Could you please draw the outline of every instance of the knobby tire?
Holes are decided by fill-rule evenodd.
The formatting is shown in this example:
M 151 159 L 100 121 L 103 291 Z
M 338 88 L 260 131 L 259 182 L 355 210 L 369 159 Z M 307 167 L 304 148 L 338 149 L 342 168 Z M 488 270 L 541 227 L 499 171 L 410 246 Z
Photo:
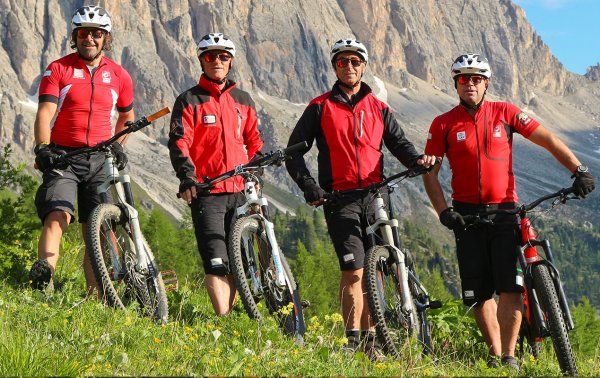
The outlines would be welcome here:
M 297 289 L 295 280 L 284 255 L 280 253 L 281 261 L 286 279 L 293 292 L 288 287 L 280 288 L 275 285 L 275 271 L 272 250 L 265 233 L 257 219 L 250 216 L 238 219 L 234 225 L 229 243 L 230 259 L 230 264 L 237 288 L 246 311 L 250 317 L 259 321 L 263 321 L 263 317 L 258 307 L 258 303 L 264 296 L 265 304 L 269 313 L 276 316 L 281 327 L 285 334 L 301 339 L 304 333 L 304 323 L 302 309 L 299 301 L 293 301 L 293 294 Z M 254 265 L 257 270 L 262 292 L 255 295 L 252 290 L 247 253 L 254 261 Z
M 120 207 L 110 204 L 100 204 L 92 212 L 88 221 L 87 238 L 87 248 L 94 274 L 99 287 L 101 297 L 111 306 L 123 310 L 131 303 L 136 302 L 144 314 L 151 317 L 165 324 L 168 317 L 168 307 L 165 287 L 161 274 L 155 265 L 157 276 L 155 280 L 148 274 L 139 273 L 135 269 L 136 250 L 127 216 Z M 154 260 L 152 253 L 146 241 L 142 236 L 143 242 L 148 254 L 149 259 Z M 114 266 L 126 267 L 120 275 L 116 276 Z M 116 250 L 116 258 L 108 251 Z
M 574 356 L 568 334 L 567 328 L 559 302 L 554 283 L 547 266 L 542 264 L 538 264 L 532 267 L 534 287 L 540 302 L 542 309 L 545 314 L 547 324 L 553 343 L 554 348 L 559 365 L 563 373 L 570 375 L 577 375 L 577 370 Z

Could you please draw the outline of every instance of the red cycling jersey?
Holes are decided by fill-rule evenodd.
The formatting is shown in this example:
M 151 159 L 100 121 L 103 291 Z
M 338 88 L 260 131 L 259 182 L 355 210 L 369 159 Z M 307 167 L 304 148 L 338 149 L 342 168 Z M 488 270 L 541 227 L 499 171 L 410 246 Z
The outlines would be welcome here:
M 84 61 L 79 58 L 76 52 L 51 63 L 44 72 L 39 89 L 39 102 L 52 102 L 58 104 L 57 113 L 51 131 L 51 142 L 61 146 L 74 147 L 94 146 L 98 143 L 108 139 L 113 135 L 113 129 L 111 119 L 116 110 L 120 112 L 127 112 L 133 108 L 133 84 L 129 73 L 122 67 L 106 57 L 102 57 L 99 65 L 91 74 Z
M 213 178 L 249 161 L 264 146 L 258 130 L 258 121 L 254 103 L 249 94 L 237 88 L 234 82 L 228 81 L 221 91 L 219 85 L 208 80 L 203 74 L 198 85 L 182 93 L 176 100 L 172 111 L 169 145 L 171 161 L 177 176 L 181 180 L 187 178 L 198 180 L 206 177 Z M 229 193 L 238 192 L 243 189 L 243 177 L 237 176 L 216 184 L 210 193 Z
M 510 103 L 485 101 L 473 117 L 468 114 L 465 108 L 460 105 L 434 119 L 430 128 L 425 150 L 425 154 L 439 156 L 447 155 L 452 172 L 452 198 L 457 201 L 475 204 L 487 204 L 517 202 L 514 174 L 512 168 L 512 134 L 516 132 L 528 138 L 540 124 Z

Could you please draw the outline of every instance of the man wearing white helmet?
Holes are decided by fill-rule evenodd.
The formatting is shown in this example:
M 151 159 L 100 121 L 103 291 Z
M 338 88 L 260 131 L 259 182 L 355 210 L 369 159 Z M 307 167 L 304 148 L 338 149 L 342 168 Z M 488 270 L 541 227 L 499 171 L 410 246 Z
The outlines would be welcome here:
M 548 150 L 575 178 L 573 186 L 577 195 L 584 197 L 595 189 L 594 179 L 569 148 L 549 131 L 514 105 L 503 102 L 483 101 L 492 75 L 488 60 L 478 54 L 461 54 L 451 65 L 451 73 L 460 102 L 454 109 L 435 118 L 431 125 L 425 152 L 442 157 L 446 154 L 452 171 L 452 206 L 448 206 L 438 176 L 441 165 L 435 166 L 430 174 L 423 176 L 425 187 L 433 206 L 439 215 L 440 222 L 455 232 L 463 301 L 468 306 L 475 306 L 474 315 L 492 356 L 501 356 L 501 363 L 519 370 L 519 364 L 513 355 L 521 321 L 522 294 L 523 288 L 517 270 L 517 258 L 514 247 L 519 243 L 518 222 L 516 216 L 498 215 L 494 218 L 494 225 L 484 232 L 479 229 L 466 229 L 462 215 L 493 209 L 514 209 L 518 200 L 512 166 L 512 137 L 517 133 Z M 497 366 L 497 358 L 490 358 L 488 365 Z M 499 295 L 498 305 L 493 298 L 494 293 Z
M 172 164 L 180 183 L 179 192 L 191 209 L 197 242 L 206 275 L 206 285 L 216 315 L 226 315 L 231 311 L 235 298 L 236 290 L 232 274 L 230 273 L 227 249 L 227 242 L 237 206 L 245 201 L 240 191 L 244 188 L 243 178 L 239 176 L 218 183 L 210 192 L 198 191 L 196 187 L 199 178 L 218 176 L 241 164 L 245 164 L 259 152 L 263 145 L 258 128 L 258 121 L 254 103 L 249 94 L 237 88 L 236 83 L 228 79 L 236 51 L 234 44 L 228 37 L 220 33 L 210 33 L 201 38 L 197 48 L 197 54 L 203 71 L 198 84 L 179 95 L 173 107 L 168 145 Z
M 407 139 L 388 105 L 374 97 L 370 87 L 361 81 L 369 58 L 366 47 L 360 42 L 352 38 L 337 40 L 331 49 L 330 60 L 337 78 L 332 90 L 312 100 L 298 122 L 289 139 L 288 146 L 304 141 L 308 142 L 308 148 L 294 155 L 286 163 L 288 172 L 304 193 L 305 200 L 310 205 L 317 206 L 323 203 L 328 230 L 336 251 L 342 273 L 340 284 L 340 296 L 349 347 L 356 350 L 360 347 L 375 360 L 383 356 L 374 346 L 374 327 L 371 323 L 370 312 L 364 295 L 363 268 L 367 247 L 363 241 L 367 240 L 364 226 L 366 222 L 365 214 L 372 217 L 372 210 L 363 194 L 343 193 L 383 181 L 383 157 L 381 151 L 383 143 L 401 163 L 408 167 L 418 164 L 428 166 L 436 161 L 433 156 L 420 155 Z M 312 146 L 315 141 L 318 149 L 318 184 L 309 171 L 303 156 Z M 323 194 L 334 191 L 340 192 L 343 198 L 335 203 L 324 202 Z
M 113 136 L 112 114 L 117 110 L 116 133 L 125 128 L 125 123 L 134 119 L 133 106 L 133 86 L 131 78 L 125 69 L 103 55 L 103 51 L 110 50 L 112 39 L 112 21 L 105 9 L 95 6 L 84 6 L 76 11 L 71 20 L 72 31 L 70 47 L 77 51 L 51 63 L 43 73 L 39 88 L 39 102 L 34 127 L 36 145 L 34 150 L 37 168 L 43 172 L 43 181 L 37 192 L 35 202 L 43 227 L 38 246 L 39 260 L 32 265 L 29 278 L 33 287 L 43 289 L 50 283 L 59 257 L 60 241 L 69 224 L 74 220 L 75 202 L 77 197 L 79 219 L 85 239 L 85 223 L 90 212 L 101 200 L 95 189 L 105 180 L 102 168 L 104 154 L 81 155 L 71 159 L 66 167 L 54 167 L 59 155 L 79 148 L 92 146 Z M 84 269 L 88 291 L 96 285 L 88 256 L 84 253 Z M 125 166 L 127 159 L 120 144 L 116 141 L 113 147 L 120 169 Z

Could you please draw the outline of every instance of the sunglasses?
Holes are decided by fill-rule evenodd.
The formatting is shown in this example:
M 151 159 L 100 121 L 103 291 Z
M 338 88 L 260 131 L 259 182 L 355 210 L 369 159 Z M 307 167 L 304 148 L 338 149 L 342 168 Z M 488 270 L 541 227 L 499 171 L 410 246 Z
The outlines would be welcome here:
M 204 53 L 203 57 L 206 62 L 210 63 L 214 62 L 218 59 L 222 62 L 226 62 L 230 60 L 232 58 L 230 54 L 224 53 L 209 53 Z
M 339 68 L 345 68 L 349 63 L 354 67 L 359 67 L 363 62 L 363 61 L 359 59 L 345 58 L 340 58 L 336 60 L 336 63 Z
M 103 37 L 106 33 L 107 32 L 101 29 L 92 29 L 80 28 L 78 29 L 77 30 L 77 37 L 80 39 L 86 39 L 91 33 L 92 38 L 95 39 L 99 39 Z
M 457 80 L 458 84 L 462 85 L 466 85 L 470 82 L 471 82 L 475 85 L 479 85 L 479 84 L 486 79 L 482 76 L 471 76 L 461 75 L 463 76 L 458 76 Z

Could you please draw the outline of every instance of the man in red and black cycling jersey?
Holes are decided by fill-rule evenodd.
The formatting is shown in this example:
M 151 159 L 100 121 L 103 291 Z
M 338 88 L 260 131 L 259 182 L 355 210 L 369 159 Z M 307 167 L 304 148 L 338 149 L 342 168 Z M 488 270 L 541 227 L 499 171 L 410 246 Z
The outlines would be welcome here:
M 328 230 L 338 257 L 341 270 L 340 295 L 349 348 L 365 347 L 371 358 L 378 358 L 378 352 L 373 346 L 373 326 L 364 293 L 363 271 L 367 239 L 365 229 L 367 220 L 364 215 L 373 216 L 365 194 L 346 194 L 337 203 L 323 202 L 324 192 L 345 191 L 364 187 L 383 181 L 383 156 L 381 150 L 383 143 L 400 162 L 408 167 L 418 164 L 431 165 L 435 160 L 434 156 L 421 156 L 407 139 L 388 105 L 374 97 L 369 86 L 361 81 L 368 59 L 367 49 L 362 43 L 353 39 L 341 39 L 333 45 L 330 56 L 337 78 L 332 90 L 312 100 L 298 122 L 289 139 L 288 146 L 304 141 L 308 142 L 309 148 L 294 155 L 286 163 L 288 172 L 304 193 L 305 200 L 310 205 L 317 206 L 323 203 Z M 309 171 L 303 156 L 312 146 L 315 141 L 318 149 L 318 184 Z
M 483 101 L 492 74 L 487 59 L 477 54 L 463 54 L 454 61 L 450 70 L 460 99 L 460 105 L 434 119 L 430 128 L 425 153 L 440 156 L 447 155 L 452 172 L 452 206 L 448 207 L 438 176 L 440 165 L 436 166 L 429 175 L 423 176 L 425 187 L 433 206 L 439 215 L 440 222 L 455 232 L 463 301 L 468 306 L 475 306 L 474 315 L 492 356 L 500 356 L 503 364 L 518 369 L 519 365 L 513 354 L 520 326 L 522 301 L 522 278 L 517 275 L 515 246 L 519 241 L 518 221 L 516 216 L 496 215 L 494 225 L 485 230 L 466 229 L 462 215 L 498 208 L 515 209 L 517 199 L 514 174 L 512 168 L 512 137 L 516 132 L 547 150 L 575 176 L 574 187 L 578 196 L 584 197 L 595 188 L 594 179 L 567 146 L 549 131 L 514 105 L 503 102 Z M 497 359 L 493 357 L 487 363 L 495 367 Z M 498 303 L 492 298 L 494 293 L 500 294 Z
M 258 128 L 258 121 L 254 103 L 249 94 L 236 87 L 236 83 L 227 79 L 236 53 L 234 43 L 221 33 L 210 33 L 202 38 L 198 44 L 197 54 L 203 71 L 198 84 L 179 95 L 173 107 L 171 122 L 170 138 L 168 143 L 172 165 L 180 182 L 179 193 L 191 208 L 196 237 L 206 276 L 206 285 L 215 313 L 220 316 L 228 314 L 234 305 L 236 288 L 229 266 L 227 242 L 232 225 L 236 218 L 236 208 L 244 202 L 243 193 L 244 183 L 241 175 L 216 184 L 210 193 L 197 191 L 198 178 L 215 177 L 246 163 L 258 153 L 263 145 Z
M 85 224 L 91 211 L 101 200 L 95 189 L 106 179 L 101 166 L 104 160 L 104 153 L 87 154 L 72 158 L 67 166 L 56 168 L 55 163 L 61 154 L 83 147 L 92 146 L 113 136 L 112 116 L 118 111 L 118 117 L 115 128 L 116 133 L 125 128 L 125 122 L 134 120 L 132 79 L 125 69 L 103 55 L 103 51 L 110 50 L 112 39 L 112 22 L 108 13 L 102 8 L 95 6 L 84 6 L 76 11 L 71 20 L 72 30 L 70 45 L 76 52 L 51 63 L 43 73 L 39 89 L 39 103 L 34 127 L 36 146 L 34 150 L 36 165 L 43 173 L 43 181 L 37 192 L 35 201 L 38 214 L 44 225 L 38 247 L 39 260 L 34 263 L 30 272 L 30 280 L 34 288 L 44 289 L 51 281 L 59 256 L 59 248 L 62 235 L 74 218 L 75 202 L 77 196 L 79 218 L 85 239 Z M 88 291 L 96 286 L 88 256 L 84 253 L 84 269 Z M 117 141 L 113 146 L 119 167 L 123 168 L 127 161 L 121 145 Z

